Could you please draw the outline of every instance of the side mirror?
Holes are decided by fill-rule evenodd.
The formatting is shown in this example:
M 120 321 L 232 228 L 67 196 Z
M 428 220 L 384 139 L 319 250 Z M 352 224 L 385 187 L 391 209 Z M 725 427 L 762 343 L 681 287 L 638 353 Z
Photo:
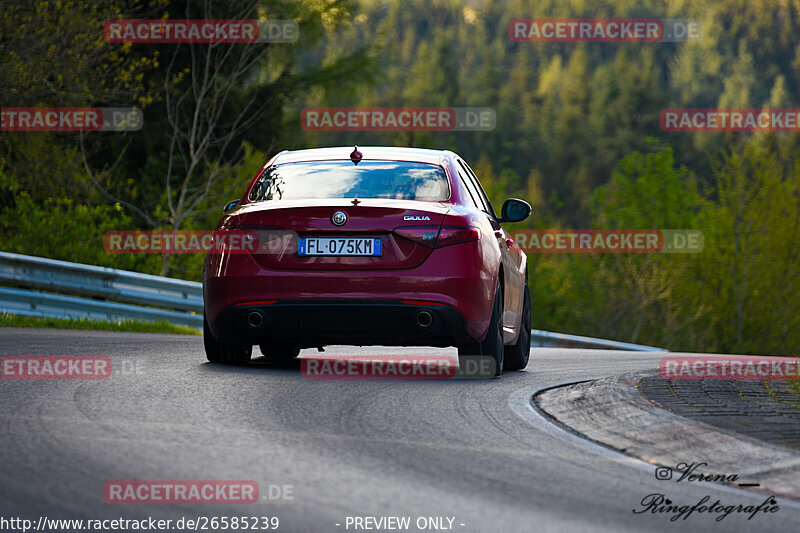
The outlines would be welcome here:
M 239 204 L 239 200 L 233 200 L 226 204 L 223 210 L 225 212 L 223 213 L 227 213 L 233 209 Z
M 524 220 L 529 217 L 532 211 L 531 205 L 521 199 L 512 198 L 505 201 L 501 210 L 501 223 L 508 222 L 518 222 Z

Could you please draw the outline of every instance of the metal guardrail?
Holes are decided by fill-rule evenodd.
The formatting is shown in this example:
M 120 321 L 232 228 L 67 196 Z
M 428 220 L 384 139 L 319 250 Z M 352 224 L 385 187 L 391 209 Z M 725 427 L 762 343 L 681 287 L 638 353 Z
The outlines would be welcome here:
M 56 318 L 84 318 L 116 321 L 130 319 L 157 321 L 163 320 L 192 327 L 202 328 L 202 313 L 203 308 L 202 283 L 193 282 L 114 269 L 5 252 L 0 252 L 0 284 L 15 285 L 20 288 L 0 288 L 0 311 L 29 316 L 38 316 Z M 34 290 L 68 293 L 70 296 Z M 83 298 L 71 295 L 82 295 L 90 298 Z
M 20 288 L 0 287 L 0 311 L 22 315 L 58 318 L 82 318 L 117 321 L 131 319 L 154 321 L 165 321 L 197 328 L 202 327 L 203 296 L 201 283 L 187 281 L 127 271 L 5 252 L 0 252 L 0 284 L 15 285 Z M 531 343 L 532 347 L 555 347 L 662 352 L 666 349 L 601 339 L 536 330 L 532 330 Z M 39 291 L 49 291 L 71 294 L 67 295 Z M 73 294 L 88 296 L 89 298 L 78 297 Z
M 653 352 L 667 352 L 668 350 L 661 348 L 609 340 L 566 334 L 556 333 L 533 329 L 531 335 L 531 347 L 550 347 L 573 348 L 596 349 Z

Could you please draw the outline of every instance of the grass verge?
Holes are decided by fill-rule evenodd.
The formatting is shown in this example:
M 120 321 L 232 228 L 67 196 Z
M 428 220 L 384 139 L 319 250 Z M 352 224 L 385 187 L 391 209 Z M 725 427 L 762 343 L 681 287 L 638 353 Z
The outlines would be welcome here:
M 131 332 L 183 334 L 190 335 L 202 335 L 201 330 L 185 326 L 177 325 L 164 321 L 156 322 L 129 320 L 117 322 L 83 319 L 67 319 L 23 316 L 9 313 L 0 313 L 0 327 L 20 327 L 62 329 L 95 330 Z

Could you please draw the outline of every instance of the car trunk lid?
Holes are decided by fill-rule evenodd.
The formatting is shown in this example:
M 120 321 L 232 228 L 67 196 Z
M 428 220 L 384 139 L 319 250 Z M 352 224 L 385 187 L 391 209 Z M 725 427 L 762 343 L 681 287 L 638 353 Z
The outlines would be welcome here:
M 224 220 L 224 226 L 253 231 L 258 235 L 258 245 L 251 254 L 260 265 L 274 269 L 331 270 L 363 270 L 412 268 L 420 265 L 429 255 L 449 206 L 443 203 L 392 199 L 342 199 L 329 199 L 265 201 L 243 205 Z M 343 255 L 336 253 L 365 252 L 370 244 L 364 240 L 380 239 L 380 255 Z M 301 244 L 305 245 L 303 251 L 311 254 L 332 252 L 325 244 L 339 244 L 333 255 L 300 255 Z M 345 221 L 339 225 L 333 221 L 335 213 L 344 213 Z M 408 233 L 417 233 L 425 236 L 425 240 L 408 238 Z M 430 235 L 430 246 L 426 245 Z

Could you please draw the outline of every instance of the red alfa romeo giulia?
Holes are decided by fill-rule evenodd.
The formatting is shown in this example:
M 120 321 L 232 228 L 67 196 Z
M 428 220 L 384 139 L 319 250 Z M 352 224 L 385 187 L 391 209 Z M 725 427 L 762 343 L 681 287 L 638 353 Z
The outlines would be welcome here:
M 498 218 L 473 171 L 455 152 L 387 147 L 340 148 L 282 151 L 261 168 L 240 199 L 229 203 L 217 230 L 255 232 L 259 242 L 251 250 L 234 252 L 222 246 L 209 253 L 204 264 L 204 345 L 209 362 L 241 364 L 249 361 L 254 344 L 268 357 L 296 357 L 300 349 L 335 344 L 458 347 L 459 355 L 492 356 L 497 376 L 504 370 L 525 368 L 530 352 L 530 302 L 526 256 L 500 224 L 525 220 L 531 213 L 531 205 L 519 199 L 507 199 Z

